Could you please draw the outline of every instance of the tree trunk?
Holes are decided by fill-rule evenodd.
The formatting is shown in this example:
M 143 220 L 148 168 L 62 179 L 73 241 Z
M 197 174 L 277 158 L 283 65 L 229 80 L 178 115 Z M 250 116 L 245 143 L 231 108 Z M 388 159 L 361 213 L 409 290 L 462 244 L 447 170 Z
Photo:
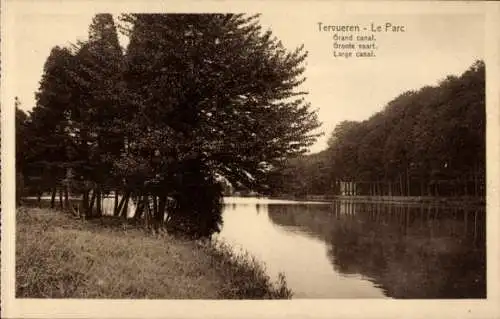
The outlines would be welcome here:
M 477 167 L 474 167 L 474 191 L 475 197 L 478 197 L 479 195 L 478 178 Z
M 423 179 L 421 176 L 419 183 L 420 181 L 420 196 L 424 196 L 424 184 Z
M 468 196 L 468 178 L 464 178 L 464 196 Z
M 158 210 L 157 196 L 155 195 L 152 196 L 153 202 L 153 216 L 157 216 Z
M 61 187 L 59 190 L 59 205 L 61 210 L 65 209 L 64 208 L 63 203 L 63 190 Z
M 137 221 L 138 220 L 140 220 L 144 212 L 147 199 L 146 195 L 139 197 L 138 203 L 137 204 L 136 209 L 134 213 L 133 219 Z
M 122 210 L 126 197 L 128 197 L 129 192 L 127 191 L 122 197 L 119 202 L 118 206 L 114 212 L 114 216 L 120 216 L 120 214 Z
M 406 173 L 407 189 L 407 196 L 411 196 L 411 181 L 410 177 L 409 170 L 410 169 L 406 168 Z
M 55 202 L 56 194 L 57 190 L 55 186 L 52 188 L 51 199 L 51 209 L 54 209 L 55 207 Z
M 65 209 L 66 209 L 70 208 L 69 195 L 69 186 L 66 186 L 64 190 L 64 205 Z
M 100 187 L 97 190 L 96 201 L 97 199 L 96 208 L 96 216 L 101 217 L 102 215 L 102 193 Z
M 89 210 L 89 215 L 93 215 L 93 208 L 95 203 L 96 197 L 96 191 L 94 188 L 92 191 L 92 195 L 91 197 L 88 212 Z
M 115 190 L 114 194 L 114 198 L 113 215 L 116 216 L 117 216 L 118 204 L 118 192 L 119 191 Z
M 167 203 L 167 199 L 165 195 L 161 195 L 159 199 L 159 205 L 158 209 L 157 220 L 159 224 L 163 223 L 166 205 Z
M 125 197 L 125 200 L 123 204 L 122 210 L 120 215 L 125 219 L 127 219 L 129 202 L 130 194 L 130 192 L 127 192 L 124 197 Z
M 151 226 L 152 218 L 150 203 L 150 200 L 149 195 L 144 195 L 145 200 L 144 201 L 145 207 L 145 221 L 146 227 L 148 230 Z
M 404 196 L 403 187 L 403 183 L 402 176 L 403 175 L 399 174 L 400 190 L 400 196 Z
M 89 190 L 85 190 L 83 191 L 82 200 L 82 213 L 85 218 L 89 217 Z
M 39 207 L 41 207 L 41 198 L 42 194 L 39 192 L 38 191 L 37 198 L 37 202 Z

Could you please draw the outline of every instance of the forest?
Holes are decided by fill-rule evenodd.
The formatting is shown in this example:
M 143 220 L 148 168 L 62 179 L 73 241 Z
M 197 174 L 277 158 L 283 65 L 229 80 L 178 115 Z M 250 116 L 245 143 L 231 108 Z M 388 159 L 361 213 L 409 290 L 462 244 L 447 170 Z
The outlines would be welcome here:
M 318 135 L 315 131 L 320 125 L 316 114 L 297 87 L 306 80 L 302 75 L 307 54 L 302 46 L 288 52 L 279 40 L 260 26 L 258 15 L 228 14 L 123 14 L 116 19 L 110 14 L 97 14 L 89 27 L 89 38 L 67 47 L 55 46 L 47 57 L 34 108 L 27 113 L 21 110 L 22 101 L 16 100 L 16 143 L 17 199 L 20 204 L 24 197 L 49 194 L 51 208 L 59 205 L 61 209 L 88 219 L 103 216 L 102 201 L 104 197 L 114 198 L 113 216 L 125 218 L 131 213 L 133 221 L 145 221 L 153 230 L 163 228 L 196 238 L 208 236 L 221 228 L 222 179 L 234 185 L 258 190 L 265 189 L 265 177 L 288 158 L 305 153 Z M 118 32 L 122 32 L 130 41 L 125 50 L 120 47 Z M 137 205 L 134 212 L 127 212 L 131 200 Z
M 290 158 L 285 166 L 275 171 L 271 179 L 274 186 L 274 195 L 292 195 L 296 196 L 317 195 L 417 196 L 458 197 L 485 197 L 485 148 L 486 138 L 485 85 L 485 63 L 478 60 L 459 76 L 448 76 L 436 85 L 405 92 L 398 96 L 382 107 L 380 111 L 363 121 L 344 121 L 338 124 L 329 137 L 327 149 L 318 153 Z

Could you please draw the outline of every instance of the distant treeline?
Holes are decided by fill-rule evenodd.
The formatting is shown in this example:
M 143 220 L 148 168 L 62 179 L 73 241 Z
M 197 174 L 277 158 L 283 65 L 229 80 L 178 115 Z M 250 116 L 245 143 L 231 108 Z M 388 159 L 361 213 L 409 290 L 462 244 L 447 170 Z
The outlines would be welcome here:
M 285 167 L 275 173 L 271 182 L 274 186 L 275 194 L 305 195 L 312 194 L 378 195 L 393 196 L 485 196 L 485 132 L 486 124 L 485 101 L 485 66 L 483 61 L 477 61 L 460 76 L 448 76 L 436 86 L 426 86 L 416 91 L 405 92 L 388 103 L 382 110 L 364 121 L 344 121 L 337 125 L 328 141 L 328 148 L 320 153 L 302 156 L 290 159 Z

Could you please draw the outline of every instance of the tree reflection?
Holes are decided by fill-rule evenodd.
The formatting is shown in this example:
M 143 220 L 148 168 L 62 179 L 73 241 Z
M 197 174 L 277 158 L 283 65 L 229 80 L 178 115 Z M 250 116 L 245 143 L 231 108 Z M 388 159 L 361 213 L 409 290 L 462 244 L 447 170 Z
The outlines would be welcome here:
M 367 278 L 383 289 L 386 295 L 396 298 L 486 298 L 485 212 L 482 208 L 472 209 L 428 207 L 420 206 L 355 203 L 347 202 L 335 202 L 331 205 L 269 205 L 269 217 L 275 224 L 319 238 L 327 244 L 328 249 L 327 253 L 335 271 L 345 274 L 358 274 Z

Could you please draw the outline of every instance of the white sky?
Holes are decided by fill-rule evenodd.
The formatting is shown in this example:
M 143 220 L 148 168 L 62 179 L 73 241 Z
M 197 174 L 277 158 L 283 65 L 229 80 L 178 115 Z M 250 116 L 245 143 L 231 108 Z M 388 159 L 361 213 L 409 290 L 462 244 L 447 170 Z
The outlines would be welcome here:
M 289 11 L 284 15 L 282 11 L 262 11 L 261 24 L 270 28 L 289 50 L 303 43 L 309 52 L 306 74 L 307 78 L 303 88 L 310 92 L 308 98 L 313 108 L 319 110 L 319 117 L 323 125 L 322 130 L 326 133 L 312 148 L 313 153 L 326 148 L 326 141 L 336 124 L 343 120 L 363 120 L 384 107 L 386 103 L 404 91 L 435 84 L 449 74 L 458 75 L 467 69 L 475 60 L 484 58 L 484 18 L 479 15 L 343 15 L 319 11 L 315 12 Z M 30 110 L 35 104 L 34 93 L 38 88 L 44 63 L 52 47 L 56 45 L 65 45 L 78 39 L 85 39 L 93 14 L 45 14 L 23 13 L 16 16 L 16 28 L 14 28 L 15 52 L 16 95 L 20 97 L 23 109 Z M 377 35 L 377 57 L 370 59 L 337 59 L 332 56 L 332 33 L 318 32 L 318 22 L 329 24 L 359 24 L 369 26 L 371 22 L 383 24 L 388 21 L 406 26 L 406 33 Z

